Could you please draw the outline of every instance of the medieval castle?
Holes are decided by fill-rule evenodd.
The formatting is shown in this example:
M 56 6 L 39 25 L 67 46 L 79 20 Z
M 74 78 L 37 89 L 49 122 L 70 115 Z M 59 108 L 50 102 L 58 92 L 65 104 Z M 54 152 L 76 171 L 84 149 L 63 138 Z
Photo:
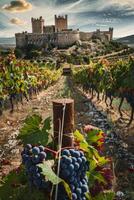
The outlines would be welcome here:
M 58 16 L 58 18 L 55 14 L 55 25 L 45 26 L 45 22 L 43 18 L 41 16 L 39 19 L 31 18 L 32 26 L 32 33 L 24 32 L 15 34 L 16 40 L 16 47 L 19 48 L 23 48 L 29 45 L 30 44 L 34 44 L 35 46 L 42 47 L 46 46 L 46 44 L 51 45 L 54 47 L 63 48 L 65 48 L 71 46 L 75 44 L 79 41 L 89 41 L 94 38 L 98 38 L 102 40 L 103 41 L 111 41 L 113 38 L 113 28 L 109 28 L 109 30 L 107 31 L 100 31 L 100 29 L 98 29 L 94 32 L 82 32 L 78 30 L 80 29 L 75 30 L 69 29 L 68 26 L 68 17 L 67 15 L 63 16 Z

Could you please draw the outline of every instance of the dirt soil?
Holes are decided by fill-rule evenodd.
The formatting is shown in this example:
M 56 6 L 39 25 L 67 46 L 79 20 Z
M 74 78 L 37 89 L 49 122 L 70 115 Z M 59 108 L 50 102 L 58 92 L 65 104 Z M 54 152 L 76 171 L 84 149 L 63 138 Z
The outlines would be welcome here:
M 59 97 L 58 96 L 58 95 L 63 88 L 64 86 L 64 77 L 62 77 L 55 85 L 51 86 L 46 90 L 42 91 L 39 95 L 35 96 L 28 102 L 24 101 L 23 105 L 19 104 L 15 108 L 14 112 L 10 114 L 10 110 L 4 111 L 2 116 L 0 118 L 0 162 L 1 160 L 0 167 L 0 177 L 5 174 L 6 174 L 13 169 L 20 165 L 21 161 L 21 157 L 22 145 L 19 144 L 19 141 L 16 140 L 16 136 L 19 134 L 19 130 L 27 116 L 34 113 L 39 113 L 44 118 L 48 118 L 46 117 L 52 116 L 52 100 Z
M 62 76 L 60 80 L 54 85 L 43 91 L 38 95 L 33 97 L 33 99 L 28 102 L 24 102 L 24 105 L 19 104 L 15 109 L 15 111 L 11 114 L 9 110 L 5 111 L 0 118 L 0 162 L 1 160 L 0 169 L 0 177 L 8 173 L 13 169 L 20 165 L 21 161 L 21 156 L 22 146 L 20 142 L 15 138 L 19 134 L 19 130 L 23 123 L 25 118 L 29 115 L 36 112 L 43 116 L 43 118 L 47 118 L 48 116 L 52 116 L 52 100 L 60 98 L 73 98 L 75 102 L 75 122 L 76 128 L 81 129 L 87 124 L 91 124 L 103 129 L 105 131 L 106 129 L 111 130 L 113 127 L 117 129 L 117 133 L 123 136 L 124 140 L 129 146 L 131 151 L 133 151 L 134 127 L 134 121 L 129 128 L 126 128 L 126 122 L 120 120 L 119 115 L 116 108 L 112 109 L 106 107 L 104 102 L 98 102 L 95 97 L 92 102 L 90 99 L 90 94 L 84 94 L 80 88 L 73 85 L 72 79 L 69 77 L 64 77 Z M 128 112 L 124 115 L 128 120 Z

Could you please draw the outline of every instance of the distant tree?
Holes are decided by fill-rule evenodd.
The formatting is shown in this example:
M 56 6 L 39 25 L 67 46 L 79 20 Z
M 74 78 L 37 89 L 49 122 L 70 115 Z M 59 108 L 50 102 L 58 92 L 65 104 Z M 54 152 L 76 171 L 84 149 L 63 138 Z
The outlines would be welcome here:
M 35 58 L 35 59 L 40 57 L 41 53 L 41 52 L 37 50 L 33 50 L 28 52 L 27 53 L 26 57 L 27 59 L 31 59 Z
M 0 55 L 2 56 L 6 56 L 12 52 L 9 50 L 0 49 Z
M 38 48 L 36 45 L 32 44 L 28 44 L 28 46 L 26 48 L 27 52 L 30 51 L 37 50 Z
M 22 50 L 18 48 L 17 47 L 14 51 L 14 53 L 17 59 L 18 58 L 22 58 L 23 54 Z

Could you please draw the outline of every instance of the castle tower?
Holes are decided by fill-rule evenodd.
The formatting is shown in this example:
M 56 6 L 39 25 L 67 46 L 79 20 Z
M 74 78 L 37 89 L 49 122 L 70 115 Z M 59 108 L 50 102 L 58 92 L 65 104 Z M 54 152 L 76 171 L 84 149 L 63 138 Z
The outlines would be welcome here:
M 58 16 L 58 18 L 55 14 L 55 32 L 60 32 L 65 29 L 68 29 L 68 16 L 67 15 L 63 16 Z
M 32 27 L 32 33 L 43 33 L 44 22 L 44 18 L 43 20 L 42 15 L 39 19 L 37 18 L 38 19 L 32 18 L 31 17 Z
M 110 36 L 110 40 L 113 40 L 113 28 L 110 27 L 109 30 Z

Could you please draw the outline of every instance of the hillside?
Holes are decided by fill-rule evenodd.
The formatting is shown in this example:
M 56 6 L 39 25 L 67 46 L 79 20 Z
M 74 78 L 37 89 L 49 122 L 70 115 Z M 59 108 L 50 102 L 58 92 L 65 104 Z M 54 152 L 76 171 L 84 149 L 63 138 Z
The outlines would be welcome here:
M 5 37 L 0 37 L 0 47 L 5 48 L 15 47 L 15 38 L 13 37 L 3 38 Z
M 134 35 L 130 35 L 130 36 L 123 37 L 116 40 L 117 41 L 128 45 L 129 46 L 134 47 Z

